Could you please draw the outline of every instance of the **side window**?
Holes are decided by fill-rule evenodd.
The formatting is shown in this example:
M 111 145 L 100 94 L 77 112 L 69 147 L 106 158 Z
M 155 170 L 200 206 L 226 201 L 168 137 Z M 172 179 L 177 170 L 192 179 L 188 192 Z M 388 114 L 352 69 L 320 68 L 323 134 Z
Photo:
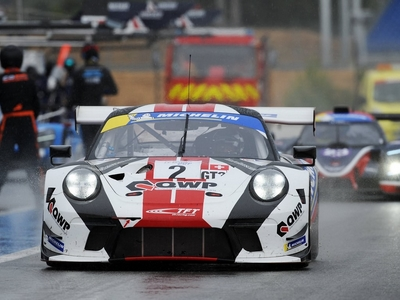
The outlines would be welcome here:
M 95 157 L 98 158 L 102 158 L 113 157 L 115 156 L 114 149 L 114 134 L 112 133 L 113 129 L 102 134 L 101 138 L 95 150 Z
M 264 159 L 268 158 L 269 153 L 268 142 L 265 137 L 258 133 L 254 134 L 254 148 L 256 152 L 255 157 L 262 159 Z

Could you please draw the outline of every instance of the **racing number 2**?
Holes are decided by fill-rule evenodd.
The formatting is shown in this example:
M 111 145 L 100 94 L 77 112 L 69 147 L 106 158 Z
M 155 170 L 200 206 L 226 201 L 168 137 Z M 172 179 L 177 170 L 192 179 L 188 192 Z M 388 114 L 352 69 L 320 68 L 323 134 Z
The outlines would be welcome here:
M 201 161 L 157 161 L 156 159 L 153 177 L 155 179 L 182 179 L 186 178 L 195 179 L 201 179 Z
M 173 169 L 178 168 L 179 170 L 173 173 L 169 176 L 169 179 L 173 179 L 178 177 L 176 176 L 182 173 L 186 170 L 186 167 L 181 165 L 173 165 L 169 167 L 169 169 Z

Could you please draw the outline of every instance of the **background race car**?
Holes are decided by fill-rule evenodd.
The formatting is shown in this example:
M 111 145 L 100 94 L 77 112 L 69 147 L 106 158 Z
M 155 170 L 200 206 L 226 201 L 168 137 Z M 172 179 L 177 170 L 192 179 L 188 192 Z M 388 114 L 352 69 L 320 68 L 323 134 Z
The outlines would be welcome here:
M 318 256 L 318 177 L 315 167 L 316 147 L 293 147 L 293 155 L 279 154 L 265 122 L 304 124 L 314 125 L 314 108 L 257 108 L 253 110 L 247 108 L 214 104 L 179 105 L 155 104 L 113 110 L 111 107 L 78 107 L 76 111 L 78 124 L 101 123 L 101 128 L 85 160 L 68 163 L 48 170 L 46 175 L 41 250 L 41 259 L 51 266 L 59 267 L 66 263 L 95 262 L 123 263 L 146 261 L 167 261 L 219 263 L 291 263 L 304 267 Z M 51 146 L 50 151 L 51 160 L 69 156 L 70 146 Z
M 84 156 L 82 140 L 75 125 L 75 120 L 62 118 L 60 122 L 52 122 L 51 119 L 56 116 L 64 115 L 64 110 L 61 109 L 57 111 L 45 114 L 39 116 L 37 121 L 39 153 L 41 166 L 45 170 L 49 169 L 52 166 L 50 162 L 50 145 L 62 145 L 67 144 L 71 145 L 71 157 L 67 160 L 75 160 L 83 157 Z
M 321 181 L 321 185 L 328 190 L 339 186 L 347 192 L 349 191 L 380 193 L 379 180 L 379 167 L 381 154 L 387 146 L 387 142 L 383 131 L 373 116 L 364 112 L 352 111 L 344 107 L 337 107 L 332 111 L 320 113 L 316 115 L 316 129 L 315 136 L 310 128 L 304 127 L 299 136 L 281 141 L 277 143 L 281 151 L 287 152 L 289 147 L 296 145 L 317 145 L 317 158 L 316 165 Z

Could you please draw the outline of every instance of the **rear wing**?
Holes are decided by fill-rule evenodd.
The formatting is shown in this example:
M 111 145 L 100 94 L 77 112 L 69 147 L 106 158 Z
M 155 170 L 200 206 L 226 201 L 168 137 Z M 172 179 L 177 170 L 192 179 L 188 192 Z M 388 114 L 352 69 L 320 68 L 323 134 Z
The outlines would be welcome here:
M 372 113 L 370 114 L 376 118 L 374 119 L 381 120 L 398 121 L 400 121 L 400 114 L 382 113 Z
M 77 106 L 75 112 L 75 123 L 85 125 L 101 125 L 105 121 L 109 114 L 115 110 L 124 108 L 129 106 Z
M 267 123 L 294 125 L 312 125 L 315 132 L 315 107 L 245 107 L 254 110 L 260 113 L 263 119 Z M 130 106 L 77 106 L 75 116 L 76 120 L 76 124 L 82 124 L 84 125 L 93 124 L 101 125 L 111 112 L 117 109 L 125 108 Z
M 266 123 L 282 124 L 293 125 L 313 125 L 315 129 L 315 107 L 246 107 L 246 108 L 254 110 L 260 113 L 262 117 Z

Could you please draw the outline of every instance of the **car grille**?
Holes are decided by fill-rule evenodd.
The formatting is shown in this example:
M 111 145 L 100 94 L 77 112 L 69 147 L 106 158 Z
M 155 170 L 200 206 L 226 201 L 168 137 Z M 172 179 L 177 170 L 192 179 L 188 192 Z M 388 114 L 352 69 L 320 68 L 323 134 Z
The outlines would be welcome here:
M 224 231 L 220 229 L 210 228 L 129 228 L 121 231 L 116 243 L 114 252 L 111 258 L 114 259 L 134 257 L 161 257 L 182 258 L 186 257 L 201 258 L 216 258 L 230 260 L 234 258 L 228 239 Z
M 262 251 L 262 247 L 257 232 L 257 230 L 262 222 L 256 219 L 252 220 L 229 220 L 222 229 L 216 228 L 169 228 L 143 227 L 121 228 L 115 220 L 93 220 L 87 222 L 90 232 L 85 246 L 85 250 L 94 251 L 98 251 L 104 248 L 109 254 L 111 260 L 124 260 L 128 258 L 134 260 L 147 259 L 180 259 L 184 260 L 197 259 L 217 259 L 223 261 L 233 261 L 242 249 L 249 251 Z

